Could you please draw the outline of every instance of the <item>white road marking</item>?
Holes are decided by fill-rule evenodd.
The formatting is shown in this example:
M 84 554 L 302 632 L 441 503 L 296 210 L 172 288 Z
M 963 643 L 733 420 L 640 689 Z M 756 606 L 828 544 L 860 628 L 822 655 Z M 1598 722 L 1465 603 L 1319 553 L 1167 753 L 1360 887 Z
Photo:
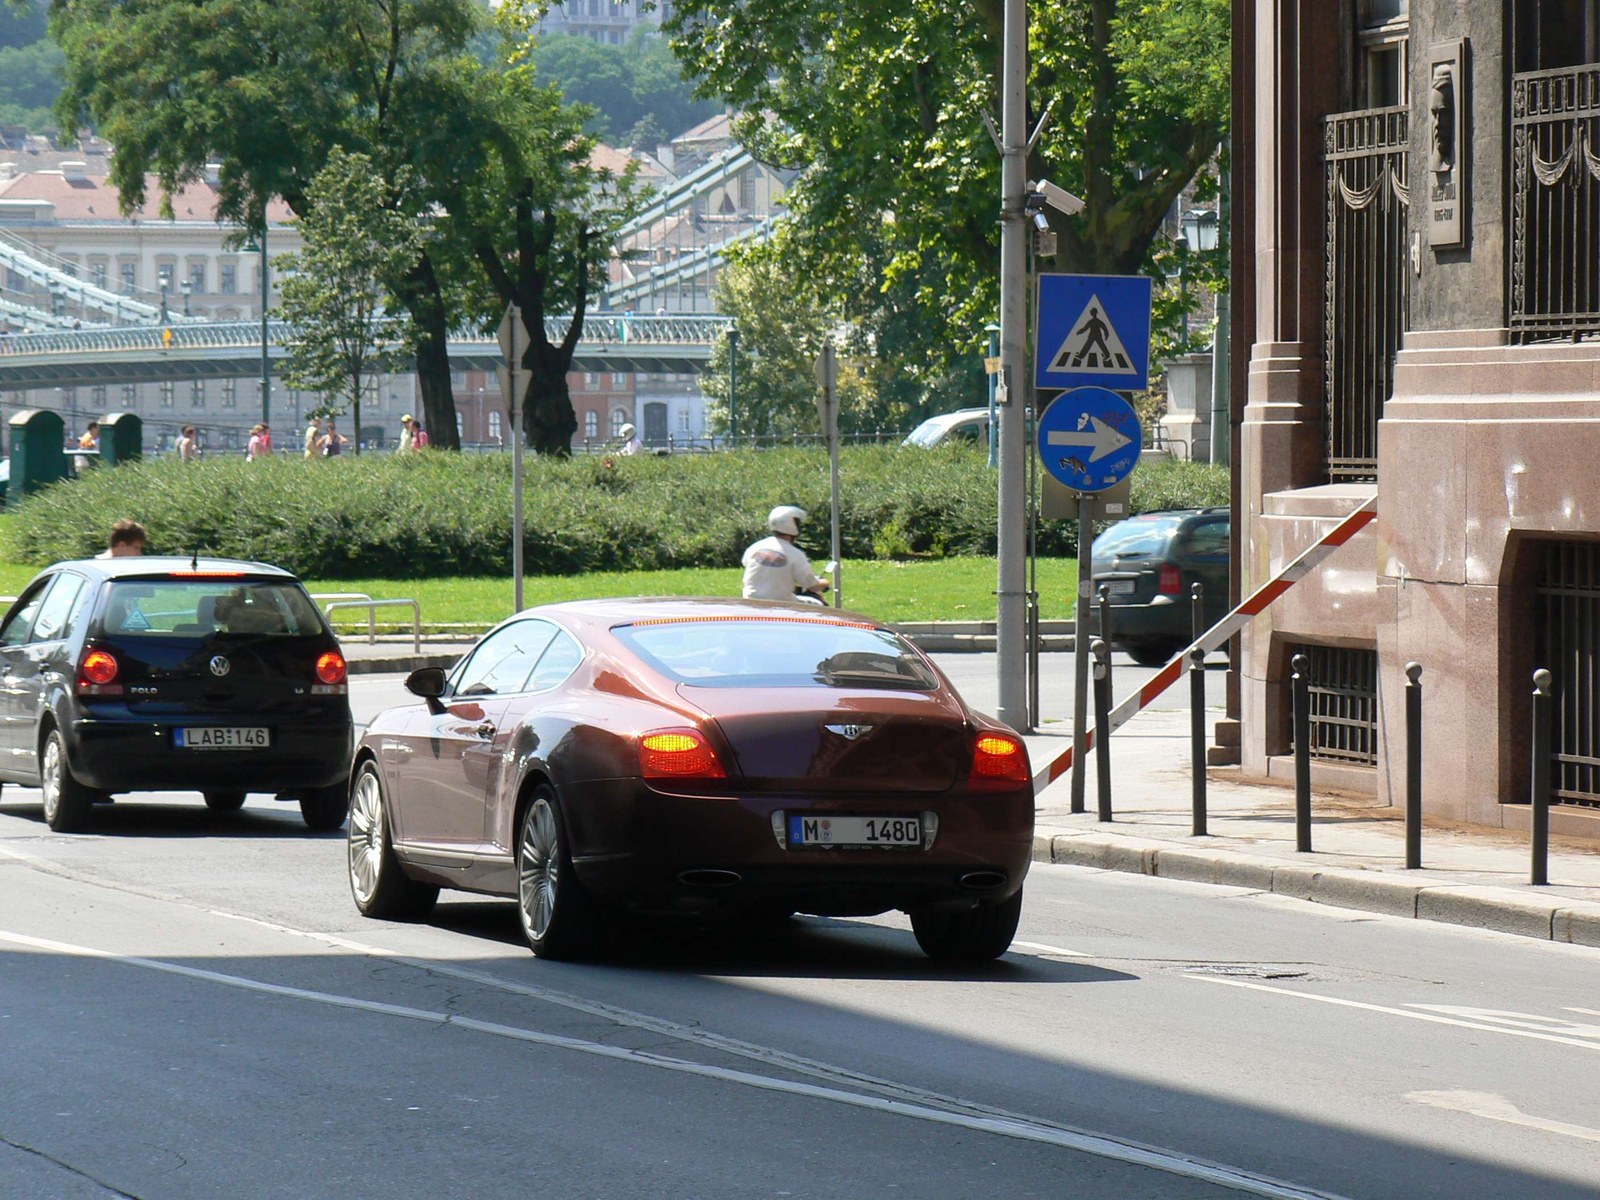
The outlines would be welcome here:
M 1417 1091 L 1406 1094 L 1405 1100 L 1437 1108 L 1466 1114 L 1586 1141 L 1600 1142 L 1600 1130 L 1526 1114 L 1504 1097 L 1491 1093 L 1456 1090 L 1452 1091 Z
M 1087 953 L 1040 943 L 1028 941 L 1014 940 L 1011 946 L 1036 951 L 1042 953 L 1067 957 L 1084 958 L 1091 957 Z
M 1188 979 L 1279 995 L 1396 1016 L 1410 1019 L 1579 1047 L 1591 1050 L 1600 1050 L 1600 1042 L 1484 1022 L 1459 1019 L 1424 1011 L 1386 1006 L 1234 979 L 1186 973 Z
M 955 1111 L 775 1077 L 456 1015 L 261 981 L 161 960 L 129 955 L 1 930 L 0 941 L 49 952 L 109 961 L 227 987 L 340 1008 L 458 1028 L 532 1044 L 836 1104 L 1060 1148 L 1151 1169 L 1274 1200 L 1344 1200 L 1335 1194 L 1278 1180 L 1186 1155 L 1023 1117 L 1005 1118 Z
M 1513 1028 L 1581 1038 L 1600 1039 L 1600 1025 L 1574 1022 L 1558 1017 L 1549 1017 L 1513 1011 L 1461 1006 L 1412 1004 L 1407 1007 Z

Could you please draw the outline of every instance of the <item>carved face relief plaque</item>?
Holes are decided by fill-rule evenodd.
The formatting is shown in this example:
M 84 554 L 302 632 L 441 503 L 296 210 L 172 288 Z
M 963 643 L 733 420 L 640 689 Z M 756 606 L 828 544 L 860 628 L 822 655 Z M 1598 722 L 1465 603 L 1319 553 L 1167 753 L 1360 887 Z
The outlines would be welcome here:
M 1426 182 L 1428 239 L 1431 246 L 1439 249 L 1464 245 L 1464 213 L 1468 192 L 1467 162 L 1468 143 L 1464 124 L 1466 44 L 1464 38 L 1431 48 L 1427 100 L 1427 167 Z

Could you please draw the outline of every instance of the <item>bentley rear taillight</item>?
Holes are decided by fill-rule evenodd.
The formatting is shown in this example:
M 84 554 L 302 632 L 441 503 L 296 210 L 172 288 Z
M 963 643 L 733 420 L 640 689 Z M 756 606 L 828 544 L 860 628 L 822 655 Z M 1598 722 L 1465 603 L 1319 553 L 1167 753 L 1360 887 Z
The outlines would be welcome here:
M 988 732 L 979 735 L 974 744 L 973 760 L 968 786 L 974 790 L 1009 791 L 1029 782 L 1031 777 L 1027 753 L 1020 740 L 1008 734 Z
M 652 731 L 641 736 L 637 745 L 641 772 L 645 779 L 722 779 L 727 776 L 714 750 L 699 731 L 692 728 L 677 728 Z

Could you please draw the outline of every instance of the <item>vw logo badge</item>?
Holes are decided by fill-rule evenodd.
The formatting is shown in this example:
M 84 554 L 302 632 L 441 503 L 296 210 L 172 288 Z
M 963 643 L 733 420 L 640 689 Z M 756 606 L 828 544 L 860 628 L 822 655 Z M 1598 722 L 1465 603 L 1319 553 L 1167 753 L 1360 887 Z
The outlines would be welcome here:
M 871 730 L 872 726 L 863 724 L 827 724 L 824 729 L 850 741 L 856 740 Z
M 226 656 L 216 655 L 210 659 L 209 668 L 212 674 L 220 678 L 229 674 L 232 666 Z

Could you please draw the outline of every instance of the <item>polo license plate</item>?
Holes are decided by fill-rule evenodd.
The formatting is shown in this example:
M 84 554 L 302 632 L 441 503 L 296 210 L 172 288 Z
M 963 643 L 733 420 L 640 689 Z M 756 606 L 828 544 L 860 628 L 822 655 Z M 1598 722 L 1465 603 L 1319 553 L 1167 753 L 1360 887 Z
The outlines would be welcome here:
M 1109 595 L 1132 595 L 1136 589 L 1136 582 L 1132 580 L 1112 580 L 1106 582 Z
M 789 841 L 790 847 L 920 847 L 922 843 L 921 820 L 914 816 L 811 816 L 789 815 Z
M 180 727 L 174 730 L 175 748 L 205 750 L 240 750 L 263 749 L 270 747 L 270 731 L 264 727 Z

